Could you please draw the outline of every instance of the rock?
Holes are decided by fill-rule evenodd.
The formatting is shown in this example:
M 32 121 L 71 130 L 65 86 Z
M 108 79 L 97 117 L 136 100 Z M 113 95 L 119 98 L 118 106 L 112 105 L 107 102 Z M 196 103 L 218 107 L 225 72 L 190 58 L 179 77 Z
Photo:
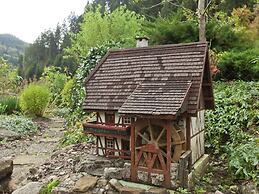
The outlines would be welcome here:
M 55 181 L 53 180 L 58 180 L 58 176 L 52 175 L 50 176 L 49 176 L 47 180 L 49 181 L 47 182 Z
M 102 194 L 106 191 L 104 190 L 106 189 L 100 188 L 97 194 Z
M 66 188 L 61 187 L 57 187 L 53 189 L 52 192 L 54 194 L 70 194 L 73 193 Z
M 13 161 L 11 160 L 0 160 L 0 180 L 5 178 L 10 177 L 11 173 L 12 175 L 13 169 Z
M 31 175 L 35 175 L 37 173 L 38 169 L 34 167 L 33 167 L 29 169 L 29 172 Z
M 73 191 L 78 192 L 85 192 L 92 188 L 96 185 L 98 179 L 97 177 L 89 176 L 83 176 L 85 177 L 81 177 L 76 183 L 74 187 Z
M 14 191 L 12 194 L 39 194 L 40 190 L 42 186 L 42 183 L 38 182 L 31 182 L 22 187 Z
M 0 193 L 10 193 L 16 189 L 16 186 L 14 181 L 9 177 L 10 178 L 6 178 L 0 181 Z
M 241 194 L 255 194 L 259 193 L 258 189 L 254 183 L 250 182 L 249 182 L 245 184 L 240 186 L 239 189 Z
M 229 186 L 231 187 L 229 188 L 232 192 L 237 193 L 238 193 L 238 186 L 234 185 L 231 185 L 233 186 Z
M 10 141 L 16 140 L 21 138 L 21 135 L 13 131 L 7 130 L 3 128 L 0 128 L 0 140 L 6 139 L 8 140 L 12 140 Z
M 109 182 L 110 185 L 115 188 L 117 185 L 121 185 L 118 181 L 117 179 L 111 179 Z
M 124 178 L 126 174 L 126 172 L 124 168 L 116 168 L 113 167 L 109 168 L 105 168 L 104 171 L 104 177 L 107 178 L 121 179 L 125 179 Z
M 217 190 L 215 193 L 216 194 L 223 194 L 223 193 Z
M 102 188 L 106 186 L 108 182 L 107 179 L 102 178 L 100 179 L 99 179 L 97 183 L 98 187 Z
M 44 162 L 48 157 L 49 156 L 45 154 L 37 155 L 32 155 L 20 154 L 22 155 L 17 155 L 14 160 L 14 164 L 17 165 L 27 165 L 38 164 L 36 165 L 40 164 L 43 164 Z
M 120 183 L 119 183 L 117 179 L 111 179 L 109 182 L 110 185 L 117 191 L 121 194 L 144 194 L 145 192 L 145 190 L 143 189 L 135 188 L 124 186 Z
M 124 179 L 125 180 L 129 180 L 130 179 L 131 171 L 131 164 L 129 163 L 125 163 L 124 166 L 125 171 L 124 176 L 123 180 Z
M 109 190 L 111 186 L 108 184 L 105 186 L 105 190 Z
M 65 175 L 67 173 L 64 171 L 62 171 L 58 174 L 61 176 Z
M 151 188 L 147 191 L 146 192 L 146 193 L 151 194 L 169 194 L 169 192 L 164 188 Z
M 151 180 L 152 184 L 158 186 L 162 186 L 164 181 L 164 176 L 160 174 L 151 173 Z
M 145 190 L 144 189 L 134 188 L 128 187 L 122 186 L 124 187 L 120 187 L 118 191 L 119 191 L 120 194 L 145 194 Z

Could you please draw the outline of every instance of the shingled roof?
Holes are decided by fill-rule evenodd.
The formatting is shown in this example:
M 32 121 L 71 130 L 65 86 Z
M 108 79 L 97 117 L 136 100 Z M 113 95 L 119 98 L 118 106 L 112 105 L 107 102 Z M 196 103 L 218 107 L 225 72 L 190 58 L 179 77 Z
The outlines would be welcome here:
M 191 81 L 155 81 L 153 82 L 141 83 L 133 92 L 129 97 L 123 104 L 119 109 L 119 113 L 128 114 L 134 114 L 157 115 L 176 115 L 182 106 L 186 99 L 191 85 Z
M 195 114 L 199 108 L 199 102 L 202 96 L 205 108 L 214 108 L 214 102 L 211 84 L 207 47 L 207 43 L 190 43 L 186 44 L 179 44 L 116 50 L 109 51 L 106 55 L 86 79 L 86 89 L 87 95 L 82 108 L 87 111 L 108 110 L 118 111 L 123 114 L 174 115 L 178 112 L 184 112 L 185 110 L 189 113 Z M 183 108 L 183 102 L 186 102 L 187 106 Z

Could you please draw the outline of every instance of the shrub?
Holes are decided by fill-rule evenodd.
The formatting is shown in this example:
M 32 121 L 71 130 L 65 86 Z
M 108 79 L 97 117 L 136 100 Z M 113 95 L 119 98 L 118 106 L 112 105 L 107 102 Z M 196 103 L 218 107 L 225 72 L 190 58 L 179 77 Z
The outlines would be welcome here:
M 44 69 L 43 77 L 42 75 L 41 80 L 47 84 L 50 89 L 52 95 L 51 96 L 51 101 L 56 103 L 58 106 L 61 102 L 61 98 L 60 94 L 64 87 L 64 86 L 68 79 L 68 76 L 65 74 L 58 71 L 60 70 L 56 67 L 48 67 Z
M 257 176 L 259 172 L 259 169 L 257 169 L 259 162 L 259 144 L 254 141 L 251 141 L 245 144 L 242 144 L 234 148 L 230 148 L 229 153 L 230 153 L 229 162 L 229 167 L 236 177 L 243 179 L 249 179 L 251 178 L 255 180 L 258 178 Z
M 214 94 L 216 107 L 214 111 L 207 111 L 205 115 L 206 141 L 206 147 L 210 150 L 228 160 L 229 170 L 233 173 L 236 179 L 249 179 L 253 178 L 255 180 L 258 173 L 257 169 L 259 157 L 259 149 L 258 144 L 254 138 L 257 133 L 258 135 L 259 117 L 259 82 L 251 82 L 238 81 L 234 82 L 218 82 L 214 84 L 215 86 Z
M 66 106 L 70 106 L 68 105 L 72 104 L 72 90 L 74 85 L 74 81 L 73 79 L 69 79 L 71 80 L 67 81 L 62 91 L 61 92 L 62 101 L 62 105 Z
M 225 153 L 229 145 L 238 145 L 241 143 L 245 143 L 250 137 L 249 133 L 253 134 L 253 129 L 258 127 L 259 121 L 258 115 L 259 111 L 259 82 L 251 82 L 238 81 L 229 83 L 223 82 L 218 82 L 214 84 L 214 91 L 215 101 L 216 107 L 214 111 L 206 111 L 205 117 L 206 135 L 206 146 L 212 150 L 217 153 Z
M 225 52 L 219 55 L 219 59 L 218 66 L 220 70 L 220 73 L 218 74 L 218 78 L 230 80 L 238 80 L 238 79 L 250 81 L 253 80 L 259 80 L 259 59 L 258 61 L 259 53 L 259 49 L 248 49 L 250 50 L 242 51 L 233 51 Z
M 37 127 L 32 120 L 29 119 L 21 116 L 14 116 L 0 115 L 0 128 L 2 128 L 16 132 L 17 132 L 22 134 L 33 133 L 37 131 Z
M 47 105 L 49 101 L 51 93 L 47 87 L 43 85 L 38 85 L 32 84 L 30 85 L 22 91 L 20 98 L 20 105 L 22 110 L 27 113 L 33 115 L 38 116 L 42 116 Z
M 6 105 L 0 104 L 0 115 L 3 114 L 5 114 L 6 110 Z
M 92 136 L 88 136 L 83 133 L 82 125 L 79 123 L 77 123 L 74 129 L 66 131 L 64 134 L 63 138 L 61 140 L 61 146 L 67 146 L 73 144 L 81 143 L 84 142 L 88 142 L 92 140 Z
M 60 108 L 55 108 L 50 112 L 55 116 L 56 116 L 64 118 L 68 115 L 69 115 L 70 111 L 68 108 L 64 107 Z
M 60 181 L 58 180 L 53 180 L 49 182 L 48 181 L 47 185 L 43 186 L 39 193 L 40 194 L 51 194 L 53 189 L 57 187 L 60 183 Z
M 20 109 L 18 101 L 18 98 L 15 96 L 0 96 L 0 104 L 1 104 L 6 107 L 4 113 L 9 114 L 15 113 L 15 111 L 19 111 Z

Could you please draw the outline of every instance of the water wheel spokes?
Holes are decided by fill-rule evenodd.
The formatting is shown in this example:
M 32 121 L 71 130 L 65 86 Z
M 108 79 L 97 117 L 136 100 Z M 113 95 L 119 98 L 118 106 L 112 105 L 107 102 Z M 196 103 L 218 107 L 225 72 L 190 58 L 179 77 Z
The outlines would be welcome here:
M 150 136 L 150 140 L 153 141 L 154 141 L 154 138 L 152 126 L 150 120 L 148 120 L 148 127 Z

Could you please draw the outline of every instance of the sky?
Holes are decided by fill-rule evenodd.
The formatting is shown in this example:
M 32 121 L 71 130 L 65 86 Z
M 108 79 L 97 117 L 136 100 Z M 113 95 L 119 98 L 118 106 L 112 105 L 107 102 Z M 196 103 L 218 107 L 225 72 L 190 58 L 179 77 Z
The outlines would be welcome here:
M 40 35 L 40 33 L 51 28 L 55 28 L 58 23 L 62 24 L 65 18 L 66 19 L 73 11 L 77 16 L 83 13 L 85 5 L 87 4 L 88 0 L 0 0 L 0 34 L 4 33 L 8 33 L 14 35 L 19 38 L 26 42 L 31 43 Z

